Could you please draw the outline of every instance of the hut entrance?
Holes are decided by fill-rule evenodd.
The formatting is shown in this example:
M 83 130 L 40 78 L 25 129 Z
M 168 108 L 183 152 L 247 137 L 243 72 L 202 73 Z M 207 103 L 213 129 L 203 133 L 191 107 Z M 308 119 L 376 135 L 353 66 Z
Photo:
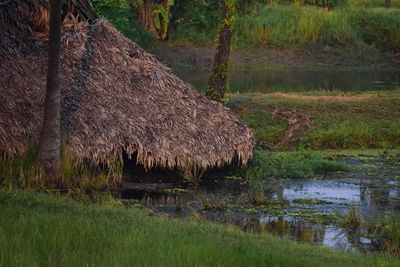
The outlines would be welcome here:
M 137 164 L 137 152 L 136 152 L 129 158 L 127 154 L 124 154 L 123 160 L 124 160 L 123 176 L 125 182 L 132 183 L 179 183 L 182 179 L 177 170 L 173 170 L 157 167 L 150 169 L 144 169 L 143 165 Z

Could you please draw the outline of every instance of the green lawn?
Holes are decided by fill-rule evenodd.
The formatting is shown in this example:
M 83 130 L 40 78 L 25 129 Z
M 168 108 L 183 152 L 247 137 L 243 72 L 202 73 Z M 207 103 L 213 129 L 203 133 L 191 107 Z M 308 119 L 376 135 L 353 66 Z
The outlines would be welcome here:
M 384 256 L 368 256 L 349 253 L 340 253 L 324 248 L 302 245 L 270 236 L 244 233 L 230 226 L 218 225 L 207 222 L 185 221 L 146 215 L 143 211 L 128 209 L 107 205 L 96 206 L 92 205 L 86 206 L 65 197 L 15 191 L 0 190 L 0 266 L 202 266 L 397 266 L 400 262 L 396 259 Z

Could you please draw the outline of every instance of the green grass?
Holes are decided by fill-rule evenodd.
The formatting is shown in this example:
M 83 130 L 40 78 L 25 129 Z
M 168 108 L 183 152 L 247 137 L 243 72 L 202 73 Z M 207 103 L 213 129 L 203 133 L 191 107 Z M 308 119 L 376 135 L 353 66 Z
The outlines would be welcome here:
M 248 15 L 239 15 L 236 25 L 236 40 L 239 45 L 246 46 L 257 46 L 274 45 L 278 46 L 299 45 L 314 45 L 319 44 L 337 46 L 349 45 L 358 46 L 372 45 L 377 47 L 382 50 L 395 50 L 400 48 L 400 11 L 397 7 L 389 10 L 384 8 L 368 8 L 357 6 L 345 6 L 329 12 L 317 7 L 309 6 L 281 5 L 265 6 L 259 9 L 255 13 Z
M 318 47 L 323 50 L 325 46 L 337 47 L 342 46 L 348 46 L 364 48 L 372 46 L 384 51 L 397 52 L 400 47 L 400 3 L 392 0 L 392 8 L 388 9 L 384 8 L 384 0 L 348 0 L 346 4 L 340 4 L 328 11 L 317 6 L 307 5 L 302 1 L 287 1 L 272 5 L 259 4 L 250 12 L 238 12 L 235 24 L 235 44 L 240 47 L 250 48 L 270 46 L 288 47 L 289 46 Z M 208 0 L 199 2 L 191 1 L 186 4 L 177 4 L 185 6 L 186 10 L 173 10 L 173 15 L 178 22 L 171 25 L 170 40 L 174 42 L 183 43 L 201 44 L 213 42 L 217 33 L 219 17 L 219 3 Z
M 281 109 L 291 109 L 305 115 L 312 116 L 314 123 L 314 127 L 308 130 L 305 135 L 301 138 L 297 148 L 317 150 L 334 149 L 393 149 L 400 147 L 400 95 L 398 91 L 387 94 L 382 93 L 373 98 L 362 101 L 343 101 L 321 100 L 295 99 L 261 94 L 232 96 L 227 102 L 227 106 L 233 109 L 255 132 L 256 140 L 259 144 L 275 144 L 284 135 L 286 118 L 274 118 L 269 115 L 268 110 Z
M 288 47 L 298 46 L 311 48 L 340 47 L 358 47 L 362 49 L 370 47 L 374 47 L 381 51 L 397 52 L 400 48 L 400 4 L 396 1 L 392 1 L 392 8 L 388 9 L 384 8 L 384 0 L 349 0 L 347 4 L 342 4 L 329 11 L 316 6 L 296 4 L 286 4 L 268 5 L 260 4 L 258 8 L 249 13 L 238 13 L 235 25 L 235 44 L 240 47 L 248 47 L 252 48 L 269 46 Z M 207 43 L 214 41 L 217 30 L 215 23 L 218 19 L 216 7 L 213 12 L 196 10 L 197 16 L 189 16 L 188 20 L 179 23 L 171 31 L 171 40 L 176 42 Z M 197 3 L 192 5 L 199 6 Z
M 254 180 L 270 178 L 310 178 L 316 174 L 337 171 L 345 171 L 350 170 L 348 166 L 342 163 L 324 158 L 323 153 L 310 151 L 282 152 L 269 152 L 261 150 L 255 150 L 253 159 L 245 170 L 245 175 L 249 180 L 256 179 Z
M 42 194 L 0 190 L 0 266 L 173 266 L 395 266 L 400 261 L 385 255 L 371 256 L 335 252 L 329 249 L 300 244 L 266 235 L 251 234 L 242 232 L 233 227 L 213 224 L 208 222 L 185 221 L 158 217 L 150 217 L 143 212 L 135 209 L 126 209 L 103 205 L 99 206 L 85 206 L 61 196 L 50 196 Z
M 75 162 L 70 158 L 65 145 L 63 145 L 60 165 L 60 185 L 65 188 L 83 191 L 87 189 L 92 189 L 99 190 L 109 188 L 114 186 L 120 182 L 122 178 L 122 171 L 123 167 L 121 161 L 114 159 L 109 159 L 108 165 L 104 164 L 95 164 L 88 162 Z M 45 189 L 47 185 L 42 181 L 40 171 L 37 166 L 36 157 L 37 152 L 36 148 L 32 147 L 26 151 L 17 153 L 12 156 L 0 156 L 0 187 L 5 187 L 10 189 L 21 188 L 41 188 Z
M 352 7 L 384 7 L 385 5 L 385 1 L 377 0 L 347 0 L 348 5 Z M 391 1 L 391 7 L 400 8 L 400 2 L 398 1 Z

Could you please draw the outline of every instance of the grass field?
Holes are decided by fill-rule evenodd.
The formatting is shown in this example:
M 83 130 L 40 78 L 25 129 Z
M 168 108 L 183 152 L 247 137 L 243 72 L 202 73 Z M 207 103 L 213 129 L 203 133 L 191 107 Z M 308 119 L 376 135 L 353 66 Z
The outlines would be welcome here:
M 217 225 L 208 222 L 186 221 L 149 216 L 142 211 L 117 207 L 107 204 L 86 206 L 61 196 L 49 196 L 43 194 L 0 190 L 0 266 L 203 266 L 395 266 L 399 263 L 398 259 L 382 255 L 372 256 L 335 252 L 329 249 L 298 244 L 267 235 L 259 235 L 244 233 L 230 226 Z
M 256 140 L 259 144 L 267 144 L 279 149 L 278 141 L 283 138 L 288 127 L 288 118 L 270 115 L 274 110 L 291 110 L 310 117 L 315 125 L 306 131 L 295 148 L 301 148 L 317 150 L 332 149 L 368 149 L 375 148 L 392 149 L 400 146 L 400 95 L 397 91 L 390 93 L 378 93 L 367 95 L 360 94 L 351 96 L 325 97 L 322 92 L 316 93 L 312 96 L 307 92 L 308 96 L 300 95 L 284 95 L 274 94 L 266 95 L 260 94 L 231 96 L 227 103 L 255 132 Z

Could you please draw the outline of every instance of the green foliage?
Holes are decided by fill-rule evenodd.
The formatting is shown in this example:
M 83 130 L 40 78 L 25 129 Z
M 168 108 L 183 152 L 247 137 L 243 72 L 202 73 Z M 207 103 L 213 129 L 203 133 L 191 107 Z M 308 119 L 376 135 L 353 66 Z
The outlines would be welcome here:
M 242 15 L 238 17 L 236 29 L 237 29 L 237 44 L 244 46 L 255 46 L 276 45 L 280 46 L 295 45 L 374 45 L 383 50 L 398 50 L 400 46 L 400 10 L 396 9 L 386 10 L 388 9 L 344 8 L 339 8 L 330 12 L 310 6 L 277 5 L 279 6 L 266 6 L 259 9 L 253 15 Z
M 350 0 L 349 4 L 345 4 L 344 1 L 329 1 L 337 8 L 329 12 L 317 7 L 308 4 L 317 5 L 324 1 L 295 1 L 295 4 L 285 4 L 268 6 L 254 1 L 247 2 L 239 1 L 235 40 L 238 46 L 257 46 L 261 47 L 268 45 L 286 46 L 291 45 L 347 45 L 364 46 L 373 45 L 382 50 L 398 51 L 400 46 L 400 10 L 396 8 L 389 9 L 379 8 L 364 8 L 361 0 Z M 220 1 L 199 0 L 195 1 L 181 1 L 172 10 L 174 26 L 171 33 L 171 40 L 199 43 L 209 42 L 215 39 L 218 27 L 220 5 Z M 383 6 L 385 1 L 379 0 L 380 5 L 369 5 L 372 6 Z M 378 3 L 376 0 L 371 2 Z
M 123 169 L 123 164 L 120 160 L 116 159 L 110 159 L 108 165 L 100 164 L 95 165 L 95 164 L 88 162 L 75 162 L 70 158 L 68 153 L 64 146 L 62 153 L 61 164 L 61 172 L 65 185 L 71 188 L 76 189 L 85 190 L 89 188 L 98 189 L 105 189 L 109 187 L 114 187 L 121 182 Z
M 119 30 L 127 37 L 136 42 L 140 45 L 146 48 L 151 48 L 155 46 L 155 39 L 153 35 L 149 32 L 141 28 L 138 23 L 137 18 L 129 5 L 129 0 L 92 0 L 92 2 L 98 15 L 102 16 L 106 18 Z
M 349 22 L 354 28 L 363 42 L 372 45 L 374 45 L 383 50 L 398 52 L 400 49 L 400 9 L 376 9 L 358 8 L 356 12 L 349 13 Z
M 383 0 L 346 0 L 347 5 L 351 7 L 366 8 L 372 8 L 381 7 L 385 7 L 385 1 Z M 398 8 L 400 8 L 400 1 L 391 1 L 391 7 Z
M 251 176 L 249 179 L 249 202 L 254 204 L 257 205 L 261 205 L 266 203 L 266 200 L 264 190 L 264 182 L 262 178 L 258 176 Z
M 110 160 L 109 165 L 96 165 L 86 162 L 73 162 L 68 155 L 64 146 L 62 153 L 60 172 L 63 187 L 72 188 L 75 190 L 83 191 L 89 188 L 100 189 L 104 189 L 110 186 L 114 186 L 118 184 L 122 177 L 122 163 L 118 160 Z M 0 157 L 0 187 L 11 188 L 37 188 L 47 190 L 46 185 L 41 182 L 40 173 L 36 165 L 37 150 L 32 148 L 22 153 L 18 153 L 12 157 L 6 156 Z
M 245 176 L 251 180 L 255 179 L 278 178 L 309 178 L 318 173 L 324 172 L 343 171 L 348 170 L 348 166 L 342 163 L 325 159 L 321 153 L 309 151 L 285 152 L 268 152 L 261 150 L 255 150 L 253 159 L 245 171 Z
M 312 149 L 348 149 L 371 148 L 379 148 L 398 147 L 400 144 L 400 126 L 398 122 L 387 119 L 383 119 L 378 121 L 373 121 L 366 119 L 357 120 L 356 118 L 350 119 L 345 118 L 341 120 L 332 118 L 326 121 L 318 120 L 319 125 L 320 126 L 309 130 L 306 136 L 302 140 L 300 146 Z
M 296 44 L 311 44 L 322 43 L 329 44 L 353 42 L 356 37 L 351 26 L 347 23 L 347 18 L 344 13 L 337 11 L 329 13 L 323 10 L 314 7 L 304 6 L 300 7 L 296 6 L 277 5 L 279 6 L 266 6 L 258 10 L 255 14 L 242 16 L 238 16 L 236 27 L 237 31 L 237 44 L 247 46 L 252 45 L 256 46 L 273 45 L 285 46 Z
M 172 28 L 170 34 L 170 39 L 188 42 L 186 41 L 197 43 L 208 42 L 216 39 L 218 26 L 220 22 L 220 15 L 221 1 L 211 0 L 182 0 L 180 1 L 176 1 L 174 6 L 171 8 L 172 18 L 171 20 L 172 24 Z
M 39 186 L 39 172 L 35 165 L 36 156 L 37 152 L 36 149 L 30 149 L 23 153 L 18 153 L 12 157 L 6 156 L 0 157 L 0 187 L 3 187 L 11 189 L 14 188 L 24 188 L 29 187 L 33 185 Z
M 316 266 L 320 265 L 331 266 L 394 266 L 399 260 L 381 255 L 361 255 L 350 253 L 335 252 L 329 249 L 300 244 L 268 235 L 261 235 L 245 233 L 234 227 L 206 222 L 185 221 L 146 215 L 143 211 L 116 207 L 112 205 L 93 205 L 85 206 L 64 197 L 39 194 L 0 190 L 0 266 L 158 266 Z
M 385 250 L 395 255 L 400 256 L 400 222 L 396 221 L 398 222 L 393 222 L 389 224 L 384 227 L 383 236 L 384 236 L 386 240 L 384 244 Z

